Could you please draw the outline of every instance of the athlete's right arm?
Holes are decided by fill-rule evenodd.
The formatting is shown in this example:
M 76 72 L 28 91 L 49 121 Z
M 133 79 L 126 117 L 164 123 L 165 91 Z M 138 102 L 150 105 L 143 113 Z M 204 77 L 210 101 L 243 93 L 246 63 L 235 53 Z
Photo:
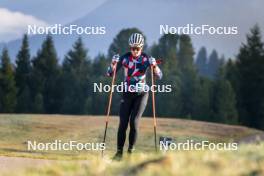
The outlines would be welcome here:
M 113 73 L 116 68 L 116 72 L 121 68 L 122 64 L 122 60 L 118 54 L 116 55 L 114 55 L 112 59 L 111 65 L 108 67 L 107 72 L 107 76 L 113 76 Z

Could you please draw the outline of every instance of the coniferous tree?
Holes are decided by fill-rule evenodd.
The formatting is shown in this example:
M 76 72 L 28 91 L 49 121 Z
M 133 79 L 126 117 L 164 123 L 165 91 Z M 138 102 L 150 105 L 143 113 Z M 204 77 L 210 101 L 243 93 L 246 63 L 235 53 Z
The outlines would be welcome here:
M 111 79 L 109 79 L 106 75 L 106 68 L 108 67 L 109 61 L 110 60 L 107 60 L 106 56 L 102 54 L 98 54 L 100 55 L 96 56 L 93 62 L 93 66 L 92 83 L 99 85 L 100 85 L 101 82 L 104 85 L 110 85 L 111 83 Z M 90 114 L 105 114 L 105 107 L 107 107 L 108 98 L 109 94 L 106 92 L 98 92 L 98 90 L 95 91 L 97 92 L 90 92 L 89 97 L 91 97 L 91 101 L 97 103 L 91 103 L 91 108 Z M 97 105 L 100 104 L 100 106 Z M 93 84 L 92 87 L 94 86 Z
M 92 94 L 92 86 L 89 73 L 92 73 L 90 60 L 87 55 L 87 49 L 85 49 L 84 45 L 80 37 L 73 46 L 73 50 L 72 48 L 65 57 L 63 63 L 63 92 L 64 96 L 62 106 L 62 112 L 70 114 L 82 114 L 87 113 L 91 111 L 91 105 L 92 103 L 90 97 L 88 97 L 88 93 Z
M 247 125 L 252 127 L 264 129 L 264 69 L 264 52 L 263 43 L 261 40 L 261 36 L 259 27 L 257 25 L 252 28 L 250 33 L 247 37 L 247 43 L 242 45 L 239 52 L 237 65 L 239 80 L 239 110 L 240 120 L 242 124 Z
M 191 118 L 193 114 L 196 100 L 197 96 L 198 81 L 197 73 L 193 60 L 194 52 L 191 41 L 190 37 L 187 35 L 181 35 L 180 38 L 179 50 L 178 55 L 180 75 L 181 83 L 180 81 L 181 87 L 181 101 L 182 103 L 181 116 L 189 118 Z
M 162 71 L 164 76 L 163 76 L 162 80 L 158 81 L 157 80 L 157 84 L 164 85 L 171 85 L 172 91 L 173 92 L 171 92 L 156 94 L 156 100 L 157 114 L 163 116 L 171 117 L 180 115 L 181 104 L 180 99 L 180 76 L 178 66 L 178 62 L 176 54 L 177 52 L 177 47 L 179 40 L 179 36 L 177 35 L 168 34 L 164 35 L 160 38 L 158 43 L 153 45 L 151 48 L 151 55 L 156 58 L 162 58 L 163 60 L 162 64 L 158 66 L 162 69 Z M 151 107 L 151 103 L 149 103 L 146 111 L 147 111 L 148 115 L 151 115 L 152 111 Z M 175 109 L 172 111 L 164 111 L 164 109 Z M 164 104 L 164 100 L 166 100 L 166 104 Z
M 202 47 L 199 51 L 197 55 L 196 64 L 196 66 L 198 70 L 199 75 L 205 77 L 207 77 L 208 71 L 207 56 L 207 52 L 205 47 Z
M 61 73 L 56 52 L 52 38 L 49 34 L 44 41 L 41 48 L 38 52 L 36 57 L 33 60 L 33 72 L 32 76 L 33 86 L 33 90 L 32 88 L 34 98 L 33 101 L 34 104 L 33 111 L 39 113 L 58 113 L 61 105 L 61 88 L 59 82 Z
M 11 113 L 15 111 L 16 103 L 17 102 L 16 97 L 17 90 L 16 88 L 15 81 L 14 70 L 9 58 L 8 51 L 5 47 L 2 52 L 1 58 L 0 75 L 0 94 L 1 92 L 0 103 L 1 107 L 0 111 L 6 113 Z
M 30 53 L 29 48 L 28 39 L 27 35 L 24 35 L 24 37 L 22 41 L 22 45 L 20 50 L 17 56 L 16 63 L 17 66 L 15 75 L 16 85 L 18 90 L 17 95 L 17 104 L 16 111 L 19 112 L 26 113 L 31 112 L 31 94 L 30 90 L 31 84 L 30 86 L 32 68 L 30 60 Z
M 239 112 L 241 112 L 241 110 L 239 109 L 241 106 L 240 90 L 239 81 L 239 74 L 237 65 L 237 61 L 235 60 L 229 59 L 226 64 L 225 67 L 225 77 L 230 83 L 235 93 L 236 97 L 236 108 L 238 112 L 239 120 L 238 118 L 239 123 L 241 123 L 240 116 L 239 117 Z
M 214 86 L 213 91 L 212 100 L 211 104 L 213 112 L 212 116 L 214 121 L 219 122 L 225 123 L 234 124 L 238 123 L 238 115 L 236 107 L 236 98 L 235 93 L 230 83 L 225 77 L 225 71 L 223 66 L 221 66 L 214 82 Z
M 1 85 L 0 88 L 0 112 L 4 111 L 3 110 L 2 99 L 1 97 L 3 97 L 3 91 Z M 2 74 L 0 71 L 0 81 L 2 78 Z
M 211 97 L 213 88 L 212 84 L 212 80 L 206 77 L 201 77 L 197 79 L 199 80 L 196 91 L 196 97 L 194 100 L 194 111 L 193 113 L 194 119 L 205 121 L 212 121 L 212 117 L 211 102 Z
M 208 74 L 209 78 L 214 79 L 216 76 L 218 70 L 220 66 L 220 58 L 219 60 L 218 55 L 216 51 L 217 50 L 213 50 L 209 57 L 208 66 Z

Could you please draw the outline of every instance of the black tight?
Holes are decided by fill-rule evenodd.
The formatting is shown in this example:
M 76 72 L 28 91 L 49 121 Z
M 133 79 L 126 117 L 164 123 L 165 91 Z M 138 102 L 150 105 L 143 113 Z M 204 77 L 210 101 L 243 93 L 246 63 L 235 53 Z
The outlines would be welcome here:
M 126 132 L 128 125 L 128 123 L 130 123 L 129 142 L 129 146 L 130 150 L 135 144 L 137 137 L 139 120 L 143 113 L 145 109 L 147 103 L 148 97 L 148 93 L 146 92 L 140 94 L 128 92 L 124 93 L 121 101 L 119 116 L 120 116 L 120 120 L 119 125 L 117 137 L 117 146 L 118 150 L 123 150 L 123 148 L 126 138 Z

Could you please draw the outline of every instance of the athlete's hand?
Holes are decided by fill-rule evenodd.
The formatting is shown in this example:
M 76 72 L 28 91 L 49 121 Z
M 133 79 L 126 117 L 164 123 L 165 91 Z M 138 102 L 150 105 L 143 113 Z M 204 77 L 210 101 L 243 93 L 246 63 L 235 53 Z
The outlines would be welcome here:
M 150 58 L 149 56 L 149 62 L 151 66 L 156 66 L 157 64 L 156 59 L 155 58 L 151 56 Z
M 113 56 L 112 59 L 112 64 L 115 64 L 119 62 L 120 58 L 119 54 L 117 54 Z

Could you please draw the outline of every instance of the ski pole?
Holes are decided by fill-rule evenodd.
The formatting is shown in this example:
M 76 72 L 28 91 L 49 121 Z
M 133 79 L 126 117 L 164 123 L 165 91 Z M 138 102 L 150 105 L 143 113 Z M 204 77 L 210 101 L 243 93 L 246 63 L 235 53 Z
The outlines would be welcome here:
M 114 63 L 113 76 L 111 84 L 109 99 L 108 104 L 107 113 L 105 121 L 105 127 L 104 134 L 103 143 L 105 143 L 107 131 L 109 119 L 110 112 L 112 100 L 113 90 L 113 86 L 115 81 L 116 73 L 116 69 L 117 65 L 116 64 L 118 63 Z M 104 152 L 103 154 L 104 150 L 102 150 L 102 158 L 104 154 Z
M 155 93 L 153 89 L 152 92 L 152 103 L 153 115 L 154 131 L 154 135 L 155 149 L 157 153 L 157 146 L 156 131 L 156 127 L 157 125 L 156 120 L 156 116 L 155 101 Z M 153 86 L 154 84 L 154 69 L 152 65 L 151 67 L 151 76 L 152 88 L 155 86 Z

